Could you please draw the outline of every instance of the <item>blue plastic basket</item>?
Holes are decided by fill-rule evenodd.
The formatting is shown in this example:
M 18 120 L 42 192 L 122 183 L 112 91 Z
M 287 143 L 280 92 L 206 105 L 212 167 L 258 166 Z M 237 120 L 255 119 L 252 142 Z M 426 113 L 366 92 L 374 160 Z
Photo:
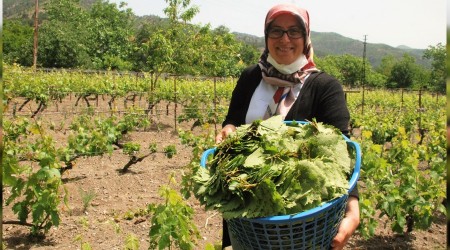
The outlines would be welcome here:
M 229 232 L 233 250 L 268 249 L 326 249 L 330 248 L 331 242 L 337 233 L 338 227 L 345 213 L 348 194 L 347 194 L 314 208 L 292 215 L 288 215 L 272 216 L 252 219 L 244 218 L 239 218 L 227 220 Z M 356 185 L 360 174 L 361 156 L 361 152 L 359 144 L 343 136 L 346 141 L 348 146 L 354 149 L 355 155 L 355 164 L 353 172 L 349 182 L 349 193 Z M 205 151 L 201 158 L 201 166 L 205 167 L 208 157 L 215 152 L 216 148 L 212 148 Z

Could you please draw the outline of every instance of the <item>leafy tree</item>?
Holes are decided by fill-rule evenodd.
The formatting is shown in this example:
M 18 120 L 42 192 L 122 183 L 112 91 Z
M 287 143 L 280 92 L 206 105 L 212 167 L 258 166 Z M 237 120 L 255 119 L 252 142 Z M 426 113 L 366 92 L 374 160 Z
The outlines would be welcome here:
M 367 85 L 373 87 L 384 87 L 387 77 L 375 71 L 369 71 L 368 73 L 366 69 L 367 74 L 366 79 Z
M 178 22 L 182 21 L 182 23 L 187 24 L 187 22 L 191 21 L 195 15 L 199 12 L 199 8 L 196 6 L 189 6 L 191 1 L 189 0 L 165 0 L 168 5 L 163 11 L 169 19 L 172 24 L 173 25 L 177 25 L 181 24 Z
M 148 42 L 149 38 L 153 32 L 159 31 L 158 30 L 158 28 L 156 24 L 148 23 L 150 22 L 145 22 L 136 30 L 134 39 L 132 40 L 137 44 L 141 44 L 147 42 Z
M 173 58 L 174 50 L 172 44 L 170 40 L 166 38 L 166 31 L 161 31 L 156 32 L 152 33 L 147 42 L 141 44 L 134 49 L 135 66 L 143 71 L 147 71 L 156 75 L 155 81 L 163 72 L 168 72 L 172 67 L 174 63 Z
M 435 86 L 430 86 L 430 82 L 431 72 L 430 70 L 417 64 L 415 65 L 416 67 L 415 78 L 413 82 L 412 89 L 417 89 L 415 90 L 422 89 L 426 89 L 434 91 L 435 89 L 436 91 Z
M 348 54 L 346 54 L 341 56 L 331 55 L 324 57 L 322 61 L 323 65 L 325 71 L 329 72 L 339 79 L 343 84 L 352 86 L 356 86 L 361 84 L 362 76 L 362 65 L 363 67 L 362 59 Z
M 246 65 L 243 63 L 242 56 L 240 53 L 242 50 L 243 44 L 236 39 L 235 35 L 231 34 L 228 28 L 224 26 L 220 26 L 213 31 L 213 37 L 216 38 L 215 43 L 214 49 L 212 52 L 213 55 L 216 55 L 216 59 L 218 62 L 215 69 L 213 73 L 214 75 L 223 76 L 232 75 L 236 76 L 240 74 L 240 73 Z M 258 59 L 260 55 L 253 50 L 248 59 L 252 59 L 251 64 L 254 64 Z
M 121 9 L 118 8 L 124 8 L 127 4 L 121 3 L 119 7 L 114 3 L 110 3 L 104 0 L 100 0 L 95 2 L 89 12 L 91 23 L 89 26 L 90 31 L 89 48 L 89 54 L 94 61 L 94 67 L 100 69 L 109 69 L 128 70 L 132 68 L 132 64 L 130 61 L 131 49 L 132 49 L 130 41 L 132 37 L 133 14 L 130 8 Z
M 11 20 L 5 19 L 3 26 L 3 46 L 4 58 L 5 62 L 10 63 L 18 63 L 25 66 L 32 66 L 33 32 L 33 27 L 19 20 Z
M 192 59 L 198 56 L 198 52 L 197 48 L 192 46 L 193 40 L 196 32 L 192 25 L 187 25 L 199 11 L 198 6 L 190 6 L 190 0 L 165 0 L 168 5 L 163 11 L 169 19 L 170 24 L 165 34 L 167 39 L 170 41 L 174 53 L 172 58 L 173 64 L 170 72 L 178 74 L 187 74 L 192 73 Z
M 363 66 L 362 59 L 348 54 L 344 54 L 346 55 L 338 56 L 332 55 L 324 57 L 324 61 L 333 64 L 339 72 L 340 80 L 346 85 L 352 86 L 356 86 L 361 84 L 362 74 L 362 68 Z
M 350 85 L 350 86 L 354 86 L 361 85 L 364 80 L 363 77 L 362 73 L 363 67 L 363 63 L 362 58 L 358 58 L 358 57 L 347 54 L 344 55 L 337 58 L 340 58 L 339 59 L 337 63 L 344 78 L 344 82 Z M 366 63 L 366 67 L 370 65 Z M 367 68 L 366 71 L 368 72 Z
M 446 89 L 446 63 L 445 63 L 447 55 L 445 46 L 440 43 L 435 46 L 430 46 L 426 49 L 424 53 L 423 58 L 432 60 L 431 66 L 432 68 L 430 78 L 430 88 L 439 92 L 444 93 Z
M 38 64 L 44 67 L 64 67 L 64 68 L 88 66 L 90 61 L 87 51 L 87 47 L 85 43 L 88 39 L 89 35 L 87 27 L 89 25 L 87 12 L 80 6 L 79 0 L 51 0 L 45 4 L 45 9 L 48 16 L 48 20 L 44 20 L 39 31 L 38 60 Z
M 96 1 L 89 10 L 84 9 L 80 4 L 80 0 L 51 0 L 44 6 L 47 19 L 42 22 L 39 35 L 38 64 L 44 67 L 57 67 L 72 68 L 76 67 L 102 69 L 118 69 L 122 70 L 131 69 L 131 62 L 129 61 L 131 52 L 131 44 L 129 41 L 132 36 L 132 14 L 131 9 L 119 10 L 116 4 L 101 0 Z M 126 6 L 123 3 L 120 7 Z
M 392 68 L 390 76 L 388 79 L 387 87 L 400 88 L 409 88 L 413 86 L 419 74 L 419 66 L 415 63 L 415 59 L 411 56 L 405 53 L 402 60 L 396 63 Z
M 257 62 L 262 52 L 258 50 L 258 48 L 254 45 L 246 44 L 248 43 L 243 43 L 241 47 L 240 53 L 239 53 L 241 61 L 240 63 L 241 63 L 244 65 L 249 65 L 253 64 Z
M 343 81 L 344 77 L 343 77 L 337 64 L 335 61 L 335 55 L 334 57 L 330 56 L 327 56 L 323 58 L 316 57 L 315 56 L 314 61 L 319 69 L 331 75 L 337 79 L 341 82 L 344 83 Z
M 403 88 L 415 88 L 413 89 L 427 88 L 429 76 L 429 71 L 415 63 L 414 58 L 406 54 L 405 54 L 403 58 L 400 60 L 396 58 L 392 55 L 388 55 L 383 58 L 381 64 L 377 67 L 376 72 L 381 76 L 378 80 L 384 83 L 382 85 L 373 85 L 379 87 L 384 86 L 394 88 L 398 87 Z
M 150 72 L 154 76 L 151 84 L 155 84 L 157 80 L 162 73 L 185 73 L 185 68 L 190 64 L 188 59 L 193 57 L 192 47 L 190 45 L 192 30 L 186 23 L 191 20 L 198 11 L 198 7 L 189 7 L 190 1 L 188 0 L 181 1 L 173 0 L 165 0 L 169 5 L 163 10 L 169 19 L 169 26 L 155 29 L 148 25 L 142 26 L 137 32 L 136 40 L 134 42 L 133 53 L 132 57 L 134 62 L 133 69 Z
M 371 64 L 370 64 L 369 60 L 366 59 L 365 66 L 365 75 L 366 73 L 365 79 L 362 79 L 363 83 L 364 81 L 365 86 L 374 87 L 384 87 L 386 80 L 387 77 L 382 74 L 378 73 L 377 71 L 373 69 Z M 363 78 L 363 77 L 364 76 L 360 77 Z
M 377 72 L 384 75 L 384 76 L 389 77 L 391 73 L 393 67 L 397 62 L 398 61 L 393 55 L 389 54 L 382 58 L 382 60 L 380 64 L 376 69 Z
M 379 86 L 383 86 L 385 81 L 385 77 L 379 73 L 373 70 L 371 65 L 369 61 L 366 61 L 365 66 L 365 71 L 366 75 L 364 80 L 363 77 L 363 63 L 362 58 L 346 54 L 344 55 L 330 55 L 323 58 L 315 58 L 315 61 L 319 69 L 324 71 L 338 79 L 342 83 L 351 87 L 361 86 L 364 82 L 365 86 L 371 86 L 375 87 Z
M 191 73 L 214 76 L 220 76 L 237 75 L 242 70 L 243 64 L 240 64 L 241 59 L 239 54 L 241 47 L 241 43 L 237 41 L 234 35 L 229 32 L 228 28 L 221 26 L 213 30 L 209 30 L 209 26 L 205 26 L 199 30 L 192 40 L 192 48 L 195 48 L 195 52 L 196 56 L 193 63 L 195 72 Z
M 167 27 L 158 29 L 148 26 L 141 26 L 137 32 L 133 55 L 134 65 L 134 69 L 147 71 L 154 74 L 154 84 L 162 72 L 168 73 L 218 76 L 237 75 L 242 69 L 243 65 L 240 55 L 242 44 L 236 40 L 235 36 L 230 33 L 227 27 L 221 26 L 211 31 L 210 25 L 200 26 L 187 23 L 199 12 L 198 7 L 189 5 L 190 1 L 168 1 L 168 7 L 163 10 L 169 19 L 169 23 Z

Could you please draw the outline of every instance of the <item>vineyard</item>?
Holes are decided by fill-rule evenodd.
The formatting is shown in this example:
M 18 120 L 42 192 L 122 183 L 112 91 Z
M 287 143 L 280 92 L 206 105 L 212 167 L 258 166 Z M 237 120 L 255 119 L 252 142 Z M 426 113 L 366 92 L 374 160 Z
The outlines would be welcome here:
M 144 249 L 152 248 L 189 249 L 213 249 L 221 240 L 221 216 L 217 212 L 204 210 L 194 198 L 190 197 L 189 177 L 193 164 L 199 163 L 199 156 L 204 150 L 213 146 L 214 134 L 221 126 L 236 79 L 230 78 L 207 78 L 166 75 L 156 76 L 137 73 L 61 71 L 34 71 L 14 65 L 4 65 L 3 151 L 3 244 L 9 249 Z M 446 130 L 446 96 L 423 91 L 359 89 L 350 89 L 345 92 L 351 115 L 351 138 L 361 144 L 363 159 L 361 177 L 359 182 L 360 194 L 361 225 L 349 244 L 349 249 L 385 245 L 398 249 L 411 248 L 445 249 L 445 242 Z

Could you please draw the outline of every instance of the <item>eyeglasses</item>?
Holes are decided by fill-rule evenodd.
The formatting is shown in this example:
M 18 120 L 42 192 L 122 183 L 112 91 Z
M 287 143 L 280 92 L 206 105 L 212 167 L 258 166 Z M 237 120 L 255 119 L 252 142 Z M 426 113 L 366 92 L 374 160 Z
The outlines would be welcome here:
M 271 38 L 277 39 L 282 37 L 284 34 L 285 33 L 287 34 L 289 38 L 294 39 L 298 39 L 303 37 L 304 36 L 303 31 L 299 28 L 291 28 L 287 30 L 284 30 L 280 28 L 273 28 L 268 31 L 268 37 Z

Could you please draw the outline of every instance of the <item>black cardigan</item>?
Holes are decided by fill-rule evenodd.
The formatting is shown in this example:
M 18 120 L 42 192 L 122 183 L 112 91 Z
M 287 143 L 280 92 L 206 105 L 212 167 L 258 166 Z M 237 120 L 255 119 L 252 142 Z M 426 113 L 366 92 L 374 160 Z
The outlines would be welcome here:
M 346 104 L 345 95 L 342 86 L 337 79 L 323 72 L 317 72 L 311 74 L 306 80 L 297 99 L 288 113 L 285 120 L 310 121 L 314 118 L 319 122 L 332 125 L 341 130 L 344 135 L 349 136 L 349 125 L 350 115 Z M 234 90 L 233 91 L 227 115 L 222 125 L 232 124 L 238 126 L 245 124 L 246 115 L 254 92 L 262 79 L 261 70 L 258 65 L 254 65 L 244 70 L 241 75 Z M 359 197 L 357 187 L 355 187 L 349 195 Z

